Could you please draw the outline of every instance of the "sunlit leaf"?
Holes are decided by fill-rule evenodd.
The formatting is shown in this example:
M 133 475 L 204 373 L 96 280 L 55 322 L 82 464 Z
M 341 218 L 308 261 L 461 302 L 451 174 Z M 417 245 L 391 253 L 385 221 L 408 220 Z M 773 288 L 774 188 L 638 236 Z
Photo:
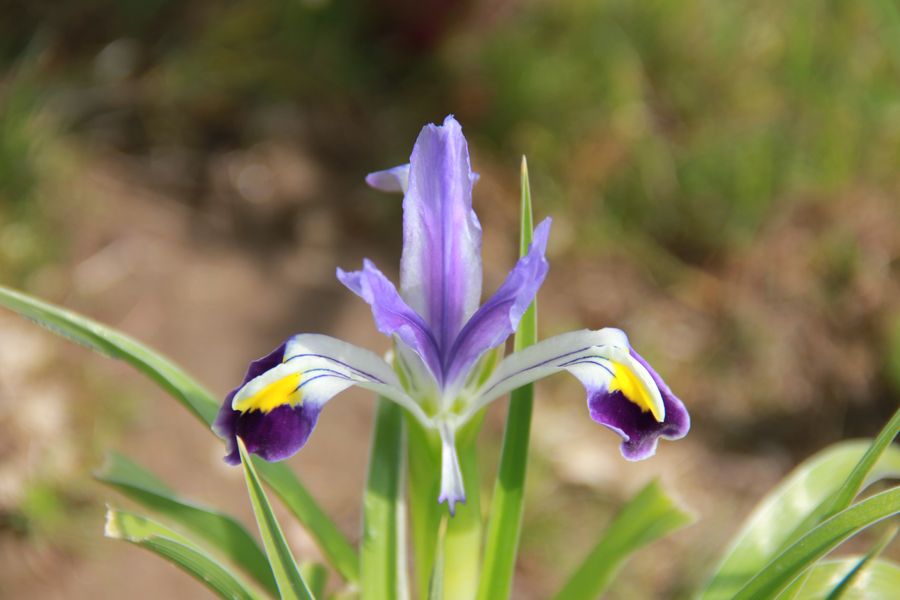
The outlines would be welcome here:
M 211 548 L 244 570 L 267 591 L 276 594 L 278 590 L 266 557 L 255 540 L 240 523 L 231 517 L 215 510 L 200 506 L 180 498 L 153 474 L 119 454 L 110 453 L 103 468 L 94 474 L 97 479 L 114 488 L 134 501 L 162 516 L 181 528 L 194 534 Z
M 238 444 L 247 487 L 253 509 L 269 562 L 276 580 L 282 600 L 309 600 L 313 598 L 300 572 L 278 522 L 273 512 L 242 440 L 238 439 Z
M 820 561 L 792 584 L 779 596 L 777 600 L 823 600 L 859 563 L 862 557 L 848 557 Z M 841 600 L 880 600 L 893 597 L 900 588 L 900 565 L 883 559 L 874 559 L 842 594 Z
M 129 336 L 82 316 L 34 298 L 20 292 L 0 286 L 0 304 L 26 317 L 51 331 L 112 358 L 127 362 L 156 382 L 166 391 L 205 423 L 210 424 L 217 414 L 219 404 L 207 391 L 175 364 Z
M 733 596 L 735 600 L 750 600 L 775 597 L 815 562 L 845 540 L 862 530 L 885 519 L 900 513 L 900 486 L 872 496 L 837 514 L 816 527 L 773 559 Z
M 767 564 L 788 538 L 795 527 L 816 507 L 842 486 L 872 444 L 865 441 L 849 441 L 834 445 L 818 453 L 797 467 L 771 492 L 759 504 L 734 538 L 724 558 L 700 596 L 704 600 L 728 600 L 758 571 Z M 900 475 L 900 449 L 890 445 L 871 469 L 864 483 L 869 484 L 875 481 Z
M 693 522 L 693 517 L 677 506 L 655 480 L 642 489 L 620 510 L 594 547 L 564 585 L 556 596 L 556 600 L 589 600 L 599 597 L 611 582 L 613 577 L 628 557 L 640 548 Z
M 171 562 L 198 580 L 220 597 L 229 600 L 256 600 L 259 596 L 204 551 L 185 537 L 160 524 L 142 516 L 133 513 L 108 508 L 105 532 L 107 537 L 128 541 L 149 550 Z

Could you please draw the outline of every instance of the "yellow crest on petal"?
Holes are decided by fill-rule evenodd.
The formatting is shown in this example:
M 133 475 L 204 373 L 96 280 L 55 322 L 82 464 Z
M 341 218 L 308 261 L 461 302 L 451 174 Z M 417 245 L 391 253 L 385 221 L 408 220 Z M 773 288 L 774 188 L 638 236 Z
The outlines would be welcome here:
M 267 413 L 280 406 L 287 405 L 295 406 L 302 403 L 302 393 L 299 388 L 302 373 L 292 373 L 267 385 L 252 395 L 233 405 L 234 409 L 243 413 L 258 410 Z
M 644 412 L 651 412 L 657 422 L 663 422 L 663 416 L 660 412 L 658 403 L 654 401 L 654 395 L 632 369 L 630 369 L 627 365 L 611 360 L 614 376 L 608 387 L 609 392 L 619 391 L 630 401 L 636 405 Z

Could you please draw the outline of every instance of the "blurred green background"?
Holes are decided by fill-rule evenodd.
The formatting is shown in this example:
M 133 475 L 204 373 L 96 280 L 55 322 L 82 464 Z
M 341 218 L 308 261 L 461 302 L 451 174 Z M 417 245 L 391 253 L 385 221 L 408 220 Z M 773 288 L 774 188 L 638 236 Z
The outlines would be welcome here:
M 663 443 L 657 458 L 632 470 L 609 451 L 616 444 L 587 421 L 577 386 L 553 381 L 540 394 L 518 598 L 543 597 L 575 561 L 614 507 L 643 480 L 659 474 L 703 517 L 696 527 L 639 560 L 652 571 L 630 566 L 612 597 L 679 597 L 702 577 L 709 561 L 757 497 L 794 463 L 833 440 L 874 433 L 897 404 L 900 386 L 900 9 L 894 0 L 715 1 L 711 0 L 386 0 L 84 1 L 0 4 L 0 279 L 121 327 L 165 350 L 223 394 L 238 379 L 244 364 L 297 330 L 323 331 L 381 348 L 362 307 L 333 280 L 333 269 L 370 256 L 390 273 L 399 253 L 399 202 L 364 189 L 365 172 L 405 162 L 419 127 L 453 112 L 465 127 L 480 180 L 474 200 L 485 227 L 486 290 L 495 288 L 515 256 L 518 156 L 528 155 L 538 216 L 554 215 L 550 278 L 540 299 L 543 335 L 581 326 L 621 325 L 691 409 L 695 428 L 683 447 Z M 130 578 L 110 566 L 149 571 L 147 597 L 191 597 L 199 591 L 172 569 L 129 549 L 113 560 L 96 521 L 104 491 L 92 488 L 87 474 L 108 446 L 124 446 L 208 500 L 244 505 L 234 479 L 217 466 L 213 444 L 198 432 L 191 468 L 156 447 L 183 424 L 122 370 L 84 357 L 5 314 L 0 316 L 0 425 L 0 526 L 0 589 L 52 597 L 117 597 Z M 297 466 L 353 535 L 370 409 L 366 399 L 334 411 L 332 432 L 358 431 L 359 440 L 342 444 L 315 441 Z M 496 451 L 503 411 L 497 409 L 484 430 L 486 456 Z

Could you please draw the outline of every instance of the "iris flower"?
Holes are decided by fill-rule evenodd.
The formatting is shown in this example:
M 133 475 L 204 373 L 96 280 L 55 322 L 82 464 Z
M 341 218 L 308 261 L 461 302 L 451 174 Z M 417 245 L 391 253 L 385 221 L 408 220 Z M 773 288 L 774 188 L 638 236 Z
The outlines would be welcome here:
M 564 370 L 577 377 L 585 388 L 590 418 L 621 436 L 621 455 L 634 461 L 654 455 L 659 437 L 678 440 L 690 427 L 688 411 L 650 365 L 632 348 L 625 333 L 615 328 L 575 331 L 552 337 L 499 360 L 499 351 L 534 298 L 549 269 L 545 253 L 550 228 L 550 218 L 537 225 L 528 253 L 518 261 L 497 291 L 482 305 L 481 227 L 472 206 L 472 188 L 478 177 L 471 170 L 467 144 L 458 121 L 449 116 L 441 126 L 427 125 L 417 138 L 409 164 L 368 175 L 367 182 L 375 188 L 403 193 L 403 246 L 400 269 L 400 290 L 368 259 L 358 271 L 337 270 L 338 280 L 370 305 L 378 331 L 393 339 L 393 351 L 389 360 L 341 340 L 321 334 L 303 333 L 290 337 L 270 354 L 251 363 L 241 385 L 226 396 L 213 428 L 227 443 L 226 463 L 240 463 L 236 440 L 239 435 L 249 451 L 271 462 L 289 458 L 305 444 L 328 400 L 352 385 L 368 389 L 403 406 L 424 426 L 438 432 L 442 449 L 440 502 L 447 502 L 451 511 L 466 498 L 455 447 L 455 432 L 482 408 L 516 388 Z

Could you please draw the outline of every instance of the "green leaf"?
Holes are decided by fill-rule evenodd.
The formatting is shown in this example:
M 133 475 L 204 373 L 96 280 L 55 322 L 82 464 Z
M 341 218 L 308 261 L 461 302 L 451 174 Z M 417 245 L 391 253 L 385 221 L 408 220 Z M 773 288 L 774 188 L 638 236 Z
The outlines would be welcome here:
M 447 525 L 447 518 L 445 515 L 441 520 L 437 540 L 434 563 L 429 583 L 428 596 L 428 600 L 443 600 L 445 596 L 444 593 L 445 586 L 444 579 L 445 571 L 444 550 Z
M 864 486 L 875 464 L 891 444 L 900 430 L 900 409 L 898 409 L 876 438 L 872 442 L 868 449 L 839 488 L 820 502 L 818 506 L 798 525 L 791 532 L 787 539 L 782 543 L 782 548 L 794 541 L 822 521 L 849 506 Z
M 385 398 L 379 398 L 374 427 L 367 481 L 363 505 L 363 535 L 361 553 L 361 587 L 365 597 L 403 599 L 408 597 L 408 585 L 406 570 L 404 479 L 404 466 L 403 462 L 404 440 L 403 414 L 400 406 Z
M 104 466 L 94 475 L 98 480 L 114 488 L 134 501 L 168 519 L 185 530 L 192 532 L 233 563 L 242 568 L 258 583 L 271 594 L 277 594 L 277 587 L 268 560 L 256 541 L 240 523 L 226 514 L 194 504 L 179 497 L 153 474 L 119 454 L 110 453 Z
M 0 304 L 26 317 L 51 331 L 112 358 L 123 360 L 153 380 L 195 415 L 207 424 L 211 424 L 218 411 L 218 402 L 192 378 L 172 362 L 130 337 L 82 316 L 39 300 L 17 291 L 0 286 Z
M 814 508 L 841 488 L 860 460 L 866 456 L 871 445 L 864 441 L 849 441 L 834 445 L 816 454 L 797 467 L 771 492 L 759 503 L 733 540 L 727 552 L 700 596 L 704 600 L 728 600 L 784 546 L 796 523 L 801 522 Z M 900 449 L 891 445 L 870 470 L 864 484 L 900 475 Z
M 734 596 L 735 600 L 747 600 L 775 597 L 806 569 L 819 559 L 845 540 L 862 530 L 882 520 L 900 513 L 900 487 L 896 487 L 882 492 L 838 513 L 813 529 L 778 555 L 759 572 Z
M 347 582 L 356 583 L 359 579 L 359 560 L 356 551 L 334 522 L 324 511 L 299 480 L 294 472 L 284 462 L 272 463 L 268 462 L 254 455 L 252 459 L 253 466 L 269 487 L 313 537 L 327 560 Z
M 556 596 L 556 600 L 588 600 L 599 597 L 607 587 L 625 560 L 640 548 L 693 522 L 693 517 L 678 507 L 666 493 L 657 481 L 653 481 L 636 494 L 617 514 L 601 538 L 564 585 Z
M 894 526 L 882 536 L 880 540 L 874 545 L 866 555 L 862 557 L 852 569 L 834 587 L 829 593 L 825 600 L 839 600 L 844 597 L 869 566 L 881 553 L 888 545 L 897 533 L 897 527 Z
M 820 561 L 811 567 L 802 578 L 798 578 L 779 596 L 777 600 L 822 600 L 854 570 L 865 557 L 848 557 Z M 900 566 L 893 562 L 881 559 L 876 559 L 869 563 L 859 577 L 854 578 L 848 587 L 843 590 L 841 600 L 873 600 L 894 597 L 900 588 Z
M 489 514 L 483 563 L 477 598 L 481 600 L 494 600 L 509 597 L 519 541 L 524 503 L 524 495 L 533 404 L 533 386 L 529 384 L 511 392 L 501 452 L 500 462 Z M 525 256 L 532 239 L 533 224 L 531 194 L 526 160 L 523 156 L 521 169 L 520 256 Z M 535 300 L 523 315 L 515 335 L 514 350 L 518 351 L 535 343 L 537 339 L 537 309 Z
M 264 545 L 282 600 L 311 600 L 312 596 L 301 574 L 270 505 L 242 440 L 238 438 L 238 444 L 247 487 L 255 516 Z
M 107 356 L 125 361 L 147 376 L 178 401 L 205 424 L 208 431 L 218 411 L 219 401 L 192 378 L 172 362 L 126 335 L 87 318 L 0 285 L 0 306 L 4 306 L 64 337 L 93 349 Z M 284 463 L 266 463 L 261 460 L 253 460 L 258 472 L 315 539 L 329 563 L 349 582 L 358 582 L 359 562 L 354 548 L 289 468 Z
M 105 533 L 110 538 L 124 540 L 147 549 L 171 562 L 198 580 L 219 596 L 228 600 L 256 600 L 259 596 L 202 550 L 183 536 L 145 517 L 129 512 L 108 508 Z
M 316 562 L 308 562 L 300 565 L 300 571 L 309 588 L 311 595 L 316 598 L 324 597 L 328 579 L 328 570 L 323 564 Z

